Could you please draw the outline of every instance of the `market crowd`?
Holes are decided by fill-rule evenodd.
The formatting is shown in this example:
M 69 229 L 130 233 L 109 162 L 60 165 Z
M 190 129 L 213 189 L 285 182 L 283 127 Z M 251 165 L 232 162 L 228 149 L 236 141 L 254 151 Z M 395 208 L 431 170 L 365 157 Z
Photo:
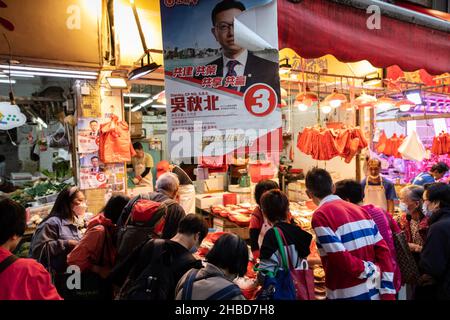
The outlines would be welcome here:
M 334 183 L 326 170 L 315 168 L 307 173 L 305 181 L 308 196 L 317 206 L 312 218 L 312 227 L 321 261 L 311 261 L 309 257 L 313 236 L 299 227 L 291 218 L 288 198 L 274 181 L 260 181 L 255 190 L 255 200 L 258 206 L 252 216 L 250 227 L 250 250 L 246 242 L 235 234 L 224 234 L 218 238 L 203 260 L 199 260 L 194 254 L 208 234 L 208 226 L 201 216 L 185 213 L 178 201 L 180 183 L 176 174 L 168 172 L 158 178 L 154 192 L 130 199 L 122 195 L 113 196 L 99 215 L 90 220 L 85 234 L 81 236 L 75 222 L 86 212 L 86 203 L 83 193 L 76 187 L 69 187 L 60 193 L 50 214 L 38 227 L 31 241 L 30 258 L 16 258 L 12 253 L 19 243 L 26 229 L 26 210 L 8 198 L 0 199 L 0 300 L 116 299 L 126 300 L 245 300 L 244 296 L 234 280 L 246 274 L 249 260 L 256 260 L 257 280 L 261 287 L 256 299 L 305 299 L 292 279 L 316 262 L 324 268 L 327 300 L 398 300 L 400 289 L 405 287 L 409 299 L 450 299 L 450 186 L 443 183 L 407 186 L 400 194 L 402 218 L 397 222 L 387 210 L 366 201 L 364 184 L 353 180 L 344 180 Z M 69 266 L 76 266 L 81 273 L 81 288 L 69 288 L 71 274 L 66 272 Z M 398 243 L 403 234 L 408 252 L 401 252 Z M 411 257 L 409 264 L 405 266 L 405 257 Z

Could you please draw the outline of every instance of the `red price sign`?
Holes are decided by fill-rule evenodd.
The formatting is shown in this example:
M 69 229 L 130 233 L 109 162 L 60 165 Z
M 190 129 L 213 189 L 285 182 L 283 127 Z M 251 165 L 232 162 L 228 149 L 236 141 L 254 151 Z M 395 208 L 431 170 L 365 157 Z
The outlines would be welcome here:
M 249 87 L 244 94 L 244 102 L 247 110 L 253 115 L 259 117 L 264 117 L 268 115 L 274 111 L 277 105 L 277 95 L 273 88 L 265 84 L 258 83 L 260 84 L 255 84 Z
M 106 175 L 103 173 L 98 173 L 96 176 L 97 181 L 101 183 L 105 182 L 106 180 Z

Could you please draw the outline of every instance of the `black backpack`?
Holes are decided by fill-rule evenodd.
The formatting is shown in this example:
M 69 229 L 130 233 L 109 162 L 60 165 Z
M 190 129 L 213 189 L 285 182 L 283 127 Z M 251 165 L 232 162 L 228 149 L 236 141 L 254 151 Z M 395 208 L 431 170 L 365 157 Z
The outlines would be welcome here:
M 122 215 L 126 217 L 119 229 L 117 235 L 117 254 L 116 263 L 120 263 L 126 259 L 128 255 L 140 245 L 152 238 L 155 238 L 155 228 L 163 223 L 167 214 L 169 207 L 177 203 L 170 198 L 160 203 L 159 202 L 159 207 L 150 209 L 147 215 L 149 220 L 143 221 L 135 221 L 133 218 L 134 213 L 137 206 L 142 205 L 140 210 L 144 207 L 146 203 L 151 204 L 156 204 L 158 202 L 139 196 L 135 198 L 126 206 Z
M 138 261 L 137 260 L 115 299 L 120 300 L 173 300 L 177 283 L 179 279 L 175 279 L 175 273 L 179 272 L 183 268 L 188 270 L 197 264 L 201 266 L 200 261 L 196 260 L 189 252 L 174 258 L 166 240 L 158 239 L 154 239 L 147 242 L 140 250 Z M 147 260 L 150 255 L 151 257 L 150 261 Z M 148 253 L 152 250 L 151 254 Z

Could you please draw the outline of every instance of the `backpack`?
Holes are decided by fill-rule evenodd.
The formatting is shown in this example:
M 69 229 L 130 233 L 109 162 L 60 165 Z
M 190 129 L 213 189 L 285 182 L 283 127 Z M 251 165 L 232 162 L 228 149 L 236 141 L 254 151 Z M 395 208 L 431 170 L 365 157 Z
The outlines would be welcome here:
M 180 256 L 175 259 L 170 251 L 169 246 L 166 240 L 158 239 L 154 239 L 147 242 L 140 250 L 139 257 L 142 261 L 137 261 L 129 274 L 116 299 L 121 300 L 173 300 L 175 288 L 178 280 L 174 276 L 175 272 L 185 266 L 191 267 L 198 261 L 188 252 Z M 152 250 L 151 255 L 147 252 Z M 142 260 L 146 260 L 143 265 Z M 152 258 L 147 262 L 150 256 Z
M 141 244 L 154 237 L 159 237 L 164 227 L 166 215 L 169 207 L 176 203 L 176 200 L 168 199 L 162 202 L 157 202 L 143 198 L 140 196 L 134 199 L 129 207 L 131 211 L 123 225 L 119 230 L 117 236 L 117 258 L 116 262 L 119 263 L 125 259 L 133 250 Z
M 227 286 L 216 292 L 204 300 L 230 300 L 235 297 L 242 295 L 242 290 L 234 283 Z M 185 283 L 183 285 L 183 289 L 182 293 L 181 300 L 192 300 L 192 291 L 194 282 L 208 278 L 208 276 L 196 278 L 199 271 L 198 269 L 192 269 L 186 277 Z

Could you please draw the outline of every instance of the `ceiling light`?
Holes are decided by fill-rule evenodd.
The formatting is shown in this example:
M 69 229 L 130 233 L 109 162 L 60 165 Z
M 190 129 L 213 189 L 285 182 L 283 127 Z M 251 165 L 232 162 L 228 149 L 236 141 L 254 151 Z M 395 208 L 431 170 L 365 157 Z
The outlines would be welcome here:
M 94 80 L 98 78 L 95 76 L 84 75 L 72 74 L 63 74 L 55 73 L 39 72 L 23 71 L 19 71 L 11 70 L 11 73 L 9 70 L 5 70 L 4 72 L 9 74 L 10 72 L 11 76 L 14 76 L 26 75 L 41 76 L 55 77 L 62 78 L 66 78 L 85 79 L 89 79 Z
M 294 104 L 296 107 L 297 105 L 298 110 L 302 112 L 304 112 L 308 110 L 308 105 L 307 105 L 304 103 L 296 101 Z
M 328 103 L 331 107 L 336 108 L 341 106 L 342 104 L 347 102 L 347 98 L 344 94 L 340 93 L 338 93 L 337 89 L 334 89 L 332 93 L 326 97 L 324 101 Z
M 307 86 L 306 89 L 303 93 L 301 93 L 296 96 L 295 103 L 299 110 L 302 111 L 306 111 L 308 108 L 313 106 L 313 104 L 319 100 L 317 94 L 310 92 L 310 90 Z
M 332 107 L 328 105 L 325 105 L 320 107 L 321 111 L 325 114 L 329 114 L 332 110 Z
M 408 112 L 411 108 L 415 107 L 415 103 L 406 99 L 403 99 L 399 101 L 395 104 L 400 110 L 400 111 L 404 112 Z
M 32 78 L 36 77 L 34 75 L 18 74 L 11 74 L 11 77 L 15 77 L 28 78 Z
M 384 96 L 386 97 L 383 97 L 379 98 L 375 104 L 376 106 L 377 107 L 383 110 L 387 110 L 391 108 L 395 105 L 395 101 L 391 98 Z
M 10 84 L 8 83 L 14 84 L 17 82 L 14 80 L 0 80 L 0 83 L 5 84 Z
M 409 91 L 405 92 L 405 94 L 408 100 L 416 104 L 417 105 L 422 105 L 423 103 L 423 101 L 421 95 L 421 91 L 419 90 L 411 90 L 413 91 Z
M 139 98 L 148 98 L 152 95 L 151 94 L 145 93 L 137 93 L 132 92 L 128 93 L 124 93 L 123 95 L 124 97 Z
M 0 73 L 0 78 L 8 77 L 6 76 L 8 75 L 1 74 Z
M 141 64 L 141 67 L 135 69 L 130 72 L 128 78 L 130 80 L 135 80 L 140 78 L 143 77 L 159 68 L 161 65 L 158 64 L 154 62 L 152 62 L 146 65 L 143 64 L 143 61 Z
M 129 86 L 128 85 L 125 79 L 121 77 L 107 77 L 106 79 L 108 82 L 111 88 L 116 89 L 125 89 Z
M 151 106 L 152 108 L 161 109 L 166 109 L 166 105 L 161 105 L 155 104 Z
M 142 107 L 141 105 L 137 105 L 137 106 L 131 109 L 131 112 L 135 112 L 143 108 Z
M 374 105 L 377 101 L 376 97 L 369 95 L 364 92 L 356 99 L 355 100 L 356 105 L 360 108 L 369 107 L 373 107 Z
M 151 98 L 150 98 L 146 100 L 140 104 L 141 107 L 145 107 L 151 104 L 154 100 Z
M 129 108 L 133 107 L 133 104 L 129 103 L 125 103 L 124 106 L 124 107 Z
M 0 69 L 13 70 L 22 70 L 27 71 L 46 72 L 54 73 L 71 74 L 81 75 L 94 76 L 98 76 L 98 72 L 84 71 L 73 70 L 61 69 L 43 68 L 35 67 L 29 67 L 10 65 L 12 66 L 6 65 L 0 65 Z

